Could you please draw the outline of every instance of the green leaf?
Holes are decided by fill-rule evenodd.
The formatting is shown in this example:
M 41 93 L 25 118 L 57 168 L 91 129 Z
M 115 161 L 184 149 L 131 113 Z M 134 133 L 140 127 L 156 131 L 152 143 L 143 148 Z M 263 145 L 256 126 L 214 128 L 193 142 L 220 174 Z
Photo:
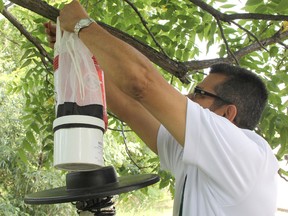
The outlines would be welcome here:
M 3 0 L 0 0 L 0 11 L 2 12 L 4 8 L 4 5 Z
M 52 151 L 53 149 L 53 144 L 50 144 L 46 145 L 43 149 L 43 151 L 48 152 L 48 151 Z
M 31 64 L 32 60 L 30 59 L 28 59 L 22 64 L 21 68 L 22 68 L 26 67 Z
M 287 11 L 288 5 L 288 1 L 286 0 L 281 0 L 277 7 L 276 6 L 276 11 L 279 13 L 286 11 Z
M 165 179 L 166 180 L 161 180 L 160 183 L 159 188 L 160 186 L 160 189 L 167 187 L 169 184 L 169 180 Z
M 40 131 L 38 125 L 34 122 L 29 126 L 38 134 L 40 134 Z
M 151 158 L 147 161 L 150 163 L 152 163 L 159 162 L 159 158 L 158 157 L 155 157 Z
M 286 145 L 288 144 L 288 128 L 284 126 L 284 128 L 283 126 L 280 132 L 280 136 L 281 144 L 282 144 L 281 146 L 285 149 L 288 150 L 288 149 L 286 149 Z
M 273 46 L 269 51 L 271 57 L 275 57 L 278 53 L 278 48 L 279 47 Z
M 30 131 L 29 130 L 26 134 L 26 137 L 28 141 L 32 143 L 36 143 L 36 140 L 32 132 Z
M 263 3 L 263 0 L 247 0 L 246 5 L 247 6 L 252 6 L 257 5 Z
M 224 33 L 228 35 L 228 34 L 232 34 L 236 32 L 236 30 L 232 28 L 226 28 L 224 31 Z
M 28 58 L 28 56 L 32 54 L 33 50 L 34 49 L 26 49 L 20 60 L 20 61 L 24 61 L 23 60 Z
M 235 4 L 226 4 L 222 6 L 220 7 L 222 8 L 231 8 L 235 6 Z
M 35 152 L 34 151 L 31 145 L 27 140 L 23 140 L 23 141 L 22 145 L 25 150 L 31 153 Z
M 169 32 L 171 30 L 170 27 L 171 26 L 163 25 L 161 27 L 162 31 L 167 32 Z
M 28 164 L 28 160 L 26 154 L 23 149 L 19 149 L 18 151 L 18 155 L 22 161 L 26 164 Z
M 259 5 L 255 10 L 256 13 L 263 13 L 267 12 L 267 6 L 265 5 Z

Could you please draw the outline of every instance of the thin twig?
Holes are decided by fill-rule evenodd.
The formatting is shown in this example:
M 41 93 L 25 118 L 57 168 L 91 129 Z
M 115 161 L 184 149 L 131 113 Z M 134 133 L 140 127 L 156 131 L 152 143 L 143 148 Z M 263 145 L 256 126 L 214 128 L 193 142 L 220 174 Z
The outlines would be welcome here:
M 282 169 L 279 169 L 278 172 L 279 176 L 283 179 L 288 182 L 288 179 L 286 178 L 282 175 L 280 170 Z
M 129 130 L 117 129 L 109 127 L 107 128 L 112 131 L 123 132 L 134 132 L 131 130 Z
M 36 47 L 41 55 L 41 60 L 46 68 L 49 68 L 47 60 L 52 64 L 53 63 L 53 59 L 52 59 L 43 47 L 37 40 L 37 39 L 32 36 L 22 25 L 13 15 L 8 12 L 6 8 L 4 8 L 2 12 L 3 16 L 5 17 L 19 30 L 27 39 L 29 41 Z M 48 74 L 52 72 L 48 70 Z
M 174 75 L 172 75 L 170 81 L 170 85 L 173 85 L 174 79 Z
M 281 66 L 282 66 L 286 63 L 287 59 L 287 57 L 283 57 L 280 61 L 279 59 L 278 65 L 277 63 L 276 69 L 279 70 Z M 288 163 L 288 159 L 286 159 L 287 161 L 287 165 Z M 287 106 L 287 110 L 288 112 L 288 108 Z
M 223 13 L 217 10 L 208 4 L 201 0 L 190 0 L 190 2 L 199 7 L 203 10 L 209 13 L 216 18 L 220 19 L 222 21 L 228 22 L 228 23 L 233 20 L 241 19 L 258 20 L 272 20 L 279 21 L 288 20 L 288 16 L 286 15 L 272 15 L 268 14 L 252 13 L 245 13 L 227 14 Z
M 140 170 L 148 168 L 152 168 L 154 166 L 148 166 L 142 167 L 137 164 L 135 160 L 133 160 L 133 158 L 127 144 L 127 141 L 124 128 L 125 124 L 124 126 L 124 122 L 121 122 L 122 126 L 122 130 L 121 133 L 123 137 L 123 140 L 125 145 L 125 149 L 130 159 L 135 166 Z
M 122 128 L 121 133 L 123 137 L 123 141 L 125 146 L 126 154 L 127 152 L 128 156 L 132 162 L 139 170 L 143 169 L 143 167 L 140 167 L 134 160 L 128 147 L 127 142 L 126 136 L 124 130 L 124 124 L 121 120 L 121 124 Z
M 281 45 L 286 49 L 288 50 L 288 45 L 284 44 L 284 42 L 280 41 L 282 40 L 277 39 L 277 43 Z
M 246 33 L 254 38 L 257 42 L 265 51 L 269 52 L 261 43 L 257 37 L 251 32 L 234 21 L 231 21 L 231 23 L 233 23 L 235 25 L 239 28 L 246 32 Z
M 9 41 L 14 44 L 18 46 L 20 46 L 20 44 L 16 41 L 11 39 L 10 35 L 9 35 L 1 30 L 0 31 L 1 37 L 2 35 L 5 39 L 5 40 Z
M 136 13 L 140 19 L 143 25 L 149 34 L 156 45 L 160 50 L 161 52 L 167 56 L 166 52 L 164 50 L 158 42 L 150 30 L 147 25 L 148 23 L 143 17 L 136 7 L 135 6 L 130 0 L 124 0 L 125 2 L 129 4 Z
M 118 121 L 122 123 L 121 124 L 125 126 L 123 121 L 118 118 L 117 116 L 110 112 L 108 112 L 108 115 L 112 117 Z M 112 131 L 123 132 L 123 128 L 121 129 L 117 129 L 109 127 L 107 128 Z M 132 132 L 132 130 L 124 130 L 124 132 Z
M 232 56 L 236 63 L 236 64 L 240 65 L 239 64 L 238 60 L 234 54 L 231 50 L 226 39 L 221 23 L 221 21 L 217 18 L 216 17 L 217 24 L 220 30 L 221 35 L 226 47 L 228 54 L 228 55 L 230 54 Z

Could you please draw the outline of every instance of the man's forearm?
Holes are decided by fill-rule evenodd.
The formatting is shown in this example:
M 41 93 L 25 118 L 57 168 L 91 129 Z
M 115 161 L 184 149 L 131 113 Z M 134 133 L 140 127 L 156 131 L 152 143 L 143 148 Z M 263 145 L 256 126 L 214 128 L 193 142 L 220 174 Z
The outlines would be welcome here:
M 155 71 L 154 67 L 148 59 L 142 54 L 134 48 L 108 33 L 108 32 L 101 27 L 95 23 L 88 27 L 82 30 L 79 34 L 80 38 L 96 57 L 104 71 L 109 74 L 114 83 L 124 92 L 130 96 L 138 100 L 143 96 L 144 92 L 147 87 L 149 83 L 149 78 Z
M 123 121 L 127 123 L 131 128 L 145 143 L 151 150 L 157 153 L 157 138 L 158 128 L 160 127 L 160 123 L 138 102 L 124 93 L 111 81 L 109 76 L 105 76 L 106 95 L 108 108 L 112 112 Z
M 187 99 L 167 83 L 152 64 L 146 57 L 133 47 L 110 34 L 96 23 L 94 23 L 87 27 L 81 30 L 79 36 L 84 43 L 96 57 L 102 69 L 104 70 L 105 76 L 109 76 L 111 81 L 118 89 L 126 95 L 139 103 L 151 117 L 147 122 L 144 118 L 140 119 L 147 125 L 156 125 L 153 121 L 157 118 L 157 122 L 161 122 L 175 138 L 180 144 L 184 144 L 186 111 Z M 89 16 L 78 1 L 74 0 L 60 11 L 60 15 L 61 27 L 67 31 L 73 31 L 74 27 L 78 21 Z M 146 127 L 140 125 L 139 129 Z M 157 126 L 153 128 L 154 131 Z

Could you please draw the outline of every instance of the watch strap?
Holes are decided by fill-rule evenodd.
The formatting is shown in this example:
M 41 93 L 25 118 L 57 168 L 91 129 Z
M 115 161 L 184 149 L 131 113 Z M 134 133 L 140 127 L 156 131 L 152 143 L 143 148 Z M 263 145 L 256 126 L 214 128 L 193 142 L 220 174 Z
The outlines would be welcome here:
M 96 21 L 91 18 L 83 18 L 85 19 L 80 19 L 76 24 L 74 28 L 74 33 L 78 36 L 79 36 L 79 32 L 84 28 L 88 27 L 89 26 Z

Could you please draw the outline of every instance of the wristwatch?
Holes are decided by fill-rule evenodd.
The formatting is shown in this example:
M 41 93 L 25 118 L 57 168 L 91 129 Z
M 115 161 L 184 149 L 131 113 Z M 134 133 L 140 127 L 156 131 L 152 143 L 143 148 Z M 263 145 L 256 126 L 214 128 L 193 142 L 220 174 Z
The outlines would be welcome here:
M 85 19 L 80 19 L 76 24 L 74 28 L 74 33 L 78 36 L 79 36 L 79 32 L 84 28 L 88 27 L 89 26 L 96 21 L 91 18 L 83 18 Z

